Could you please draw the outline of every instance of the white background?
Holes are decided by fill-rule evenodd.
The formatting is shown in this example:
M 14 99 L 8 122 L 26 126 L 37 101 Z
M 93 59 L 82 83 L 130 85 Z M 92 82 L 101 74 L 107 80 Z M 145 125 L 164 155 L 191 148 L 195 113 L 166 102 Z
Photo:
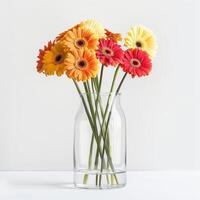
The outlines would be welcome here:
M 200 92 L 199 88 L 200 82 L 200 70 L 197 64 L 197 45 L 199 41 L 199 30 L 197 26 L 197 12 L 199 5 L 198 0 L 169 0 L 165 1 L 159 0 L 125 0 L 121 1 L 111 0 L 103 0 L 99 1 L 91 0 L 70 0 L 58 0 L 54 1 L 48 0 L 0 0 L 0 36 L 1 40 L 0 49 L 0 96 L 0 170 L 59 170 L 72 169 L 73 120 L 79 105 L 79 100 L 72 82 L 65 77 L 60 78 L 54 77 L 46 77 L 37 73 L 35 68 L 38 50 L 48 41 L 64 30 L 85 19 L 94 18 L 98 20 L 106 27 L 116 32 L 126 33 L 132 25 L 142 24 L 153 30 L 157 38 L 159 49 L 153 64 L 153 71 L 149 77 L 135 79 L 128 78 L 123 88 L 122 103 L 127 119 L 128 153 L 128 169 L 200 169 L 200 127 L 199 123 L 200 115 Z M 107 68 L 107 73 L 111 75 L 114 71 Z M 107 75 L 106 84 L 110 83 Z

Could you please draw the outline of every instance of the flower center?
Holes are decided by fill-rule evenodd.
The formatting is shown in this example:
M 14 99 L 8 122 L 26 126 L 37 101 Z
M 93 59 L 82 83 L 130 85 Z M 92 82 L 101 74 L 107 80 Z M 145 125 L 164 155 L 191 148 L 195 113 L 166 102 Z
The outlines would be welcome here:
M 114 54 L 112 50 L 108 48 L 104 48 L 103 51 L 102 51 L 105 56 L 113 56 L 113 54 Z
M 59 64 L 63 62 L 64 58 L 65 57 L 61 54 L 57 54 L 54 59 L 55 64 Z
M 132 59 L 130 63 L 132 67 L 140 67 L 141 64 L 139 60 L 137 59 Z
M 75 45 L 79 48 L 83 47 L 87 44 L 86 43 L 84 39 L 77 39 L 75 43 Z
M 140 48 L 142 47 L 142 43 L 138 41 L 137 40 L 136 45 L 139 49 Z
M 86 60 L 82 60 L 84 59 L 80 60 L 77 62 L 77 66 L 82 69 L 83 67 L 84 69 L 87 65 L 87 64 Z

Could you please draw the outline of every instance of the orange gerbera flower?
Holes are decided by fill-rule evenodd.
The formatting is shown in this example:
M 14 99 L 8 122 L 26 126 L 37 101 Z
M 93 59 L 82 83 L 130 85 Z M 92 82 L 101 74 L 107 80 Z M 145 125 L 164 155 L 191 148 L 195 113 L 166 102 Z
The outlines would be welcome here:
M 88 30 L 83 28 L 77 27 L 70 30 L 65 34 L 63 42 L 68 48 L 72 50 L 76 49 L 80 49 L 87 48 L 92 50 L 96 50 L 98 42 L 98 39 Z
M 49 41 L 47 45 L 45 45 L 43 49 L 39 49 L 39 53 L 38 57 L 37 66 L 36 67 L 38 72 L 41 73 L 43 70 L 43 59 L 45 52 L 50 51 L 52 47 L 54 44 L 54 42 L 50 41 Z
M 69 29 L 61 33 L 57 36 L 55 40 L 57 41 L 61 41 L 64 40 L 65 36 L 66 35 L 68 31 L 72 31 L 73 28 L 77 28 L 81 25 L 79 24 L 76 25 Z
M 78 81 L 85 81 L 91 78 L 97 77 L 96 76 L 98 72 L 98 61 L 96 58 L 95 54 L 91 51 L 87 49 L 82 49 L 80 50 L 76 50 L 72 51 L 67 54 L 67 58 L 65 59 L 66 73 L 68 77 Z
M 105 33 L 108 39 L 109 39 L 116 43 L 122 40 L 122 37 L 120 33 L 114 33 L 106 29 L 105 28 L 106 33 Z
M 46 50 L 43 55 L 41 60 L 40 63 L 42 63 L 41 66 L 40 72 L 44 72 L 47 75 L 54 75 L 55 73 L 59 76 L 60 76 L 64 73 L 65 69 L 64 61 L 66 57 L 67 53 L 65 47 L 62 45 L 63 44 L 58 42 L 58 43 L 53 44 L 50 49 Z

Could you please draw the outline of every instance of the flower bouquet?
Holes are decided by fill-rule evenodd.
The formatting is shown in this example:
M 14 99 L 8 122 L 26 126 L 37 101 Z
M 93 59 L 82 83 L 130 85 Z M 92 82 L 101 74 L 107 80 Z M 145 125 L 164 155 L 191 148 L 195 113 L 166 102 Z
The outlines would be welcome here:
M 72 80 L 81 100 L 81 107 L 77 113 L 75 121 L 74 148 L 74 182 L 77 187 L 88 188 L 110 188 L 121 187 L 126 184 L 126 131 L 125 116 L 120 104 L 120 90 L 128 74 L 132 77 L 140 77 L 148 75 L 152 68 L 152 59 L 155 55 L 156 47 L 155 39 L 151 31 L 142 26 L 138 26 L 132 27 L 125 38 L 125 42 L 123 43 L 121 34 L 112 32 L 106 29 L 99 23 L 94 20 L 86 20 L 59 34 L 54 40 L 49 42 L 39 52 L 37 64 L 37 72 L 43 73 L 47 76 L 54 75 L 60 76 L 65 75 Z M 108 68 L 114 68 L 114 74 L 110 85 L 110 89 L 108 93 L 102 93 L 102 89 L 104 72 Z M 120 80 L 117 81 L 120 69 L 123 74 Z M 123 49 L 120 44 L 124 44 Z

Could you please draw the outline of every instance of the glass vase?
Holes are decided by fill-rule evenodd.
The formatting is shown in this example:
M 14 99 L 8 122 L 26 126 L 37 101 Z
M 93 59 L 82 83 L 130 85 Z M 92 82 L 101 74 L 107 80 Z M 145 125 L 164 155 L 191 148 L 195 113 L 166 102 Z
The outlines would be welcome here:
M 76 187 L 83 188 L 103 189 L 112 188 L 117 188 L 125 186 L 126 182 L 126 122 L 124 113 L 120 103 L 120 94 L 108 93 L 110 94 L 80 93 L 81 105 L 76 115 L 75 122 L 74 147 L 74 183 Z

